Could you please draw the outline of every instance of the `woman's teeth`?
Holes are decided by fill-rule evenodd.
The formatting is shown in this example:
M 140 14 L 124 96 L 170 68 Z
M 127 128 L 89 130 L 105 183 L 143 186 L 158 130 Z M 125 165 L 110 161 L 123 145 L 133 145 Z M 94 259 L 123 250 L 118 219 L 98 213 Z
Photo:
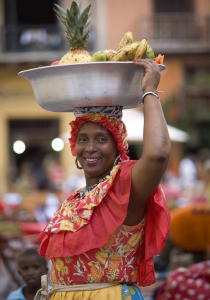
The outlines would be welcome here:
M 86 158 L 86 161 L 90 162 L 94 162 L 98 160 L 99 159 L 93 158 Z

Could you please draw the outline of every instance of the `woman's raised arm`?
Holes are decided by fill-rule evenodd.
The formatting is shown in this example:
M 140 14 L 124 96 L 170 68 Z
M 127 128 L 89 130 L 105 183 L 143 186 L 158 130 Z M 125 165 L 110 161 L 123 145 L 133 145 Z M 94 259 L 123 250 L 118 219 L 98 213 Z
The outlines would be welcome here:
M 159 98 L 159 97 L 152 94 L 147 94 L 144 98 L 144 121 L 143 144 L 143 151 L 141 156 L 137 163 L 134 166 L 132 170 L 132 189 L 129 207 L 128 216 L 126 223 L 138 223 L 143 217 L 146 205 L 146 201 L 150 195 L 154 192 L 158 185 L 167 166 L 168 160 L 169 158 L 171 145 L 166 122 L 164 116 Z M 136 64 L 144 67 L 145 73 L 141 83 L 142 88 L 144 93 L 149 92 L 156 92 L 160 79 L 160 71 L 158 65 L 153 61 L 149 59 L 142 59 L 135 61 Z

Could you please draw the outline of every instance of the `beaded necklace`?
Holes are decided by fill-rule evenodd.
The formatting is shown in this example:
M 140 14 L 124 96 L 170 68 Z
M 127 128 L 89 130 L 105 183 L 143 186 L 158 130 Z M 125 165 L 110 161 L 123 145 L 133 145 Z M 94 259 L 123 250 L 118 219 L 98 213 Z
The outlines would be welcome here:
M 83 188 L 78 191 L 78 198 L 80 199 L 85 198 L 83 197 L 87 194 L 85 193 L 92 191 L 98 184 L 103 182 L 107 179 L 110 178 L 111 175 L 109 175 L 111 174 L 107 175 L 104 177 L 99 179 L 98 183 L 95 184 L 86 188 Z

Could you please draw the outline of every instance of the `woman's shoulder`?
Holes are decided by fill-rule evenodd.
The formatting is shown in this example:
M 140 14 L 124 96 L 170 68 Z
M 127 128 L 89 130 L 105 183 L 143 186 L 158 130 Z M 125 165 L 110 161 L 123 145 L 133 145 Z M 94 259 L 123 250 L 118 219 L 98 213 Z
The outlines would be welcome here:
M 127 160 L 121 161 L 121 165 L 132 165 L 136 163 L 138 161 L 136 160 L 129 160 L 131 159 Z
M 121 178 L 129 176 L 130 178 L 131 172 L 131 171 L 133 167 L 136 163 L 138 161 L 134 160 L 128 160 L 120 162 L 119 171 L 120 169 L 120 176 Z
M 132 168 L 132 166 L 138 161 L 136 160 L 125 160 L 127 161 L 122 161 L 120 164 L 120 169 L 127 169 Z

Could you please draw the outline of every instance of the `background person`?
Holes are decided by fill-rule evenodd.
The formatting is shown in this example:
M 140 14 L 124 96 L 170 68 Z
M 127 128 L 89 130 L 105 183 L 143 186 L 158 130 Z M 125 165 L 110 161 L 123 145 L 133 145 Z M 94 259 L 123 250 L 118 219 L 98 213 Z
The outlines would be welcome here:
M 17 289 L 13 291 L 8 295 L 7 300 L 30 300 L 34 299 L 36 293 L 41 287 L 41 276 L 47 273 L 48 269 L 47 268 L 47 264 L 44 258 L 37 253 L 37 249 L 35 248 L 29 248 L 27 249 L 22 251 L 17 258 L 17 269 L 20 276 L 24 282 L 22 286 Z

